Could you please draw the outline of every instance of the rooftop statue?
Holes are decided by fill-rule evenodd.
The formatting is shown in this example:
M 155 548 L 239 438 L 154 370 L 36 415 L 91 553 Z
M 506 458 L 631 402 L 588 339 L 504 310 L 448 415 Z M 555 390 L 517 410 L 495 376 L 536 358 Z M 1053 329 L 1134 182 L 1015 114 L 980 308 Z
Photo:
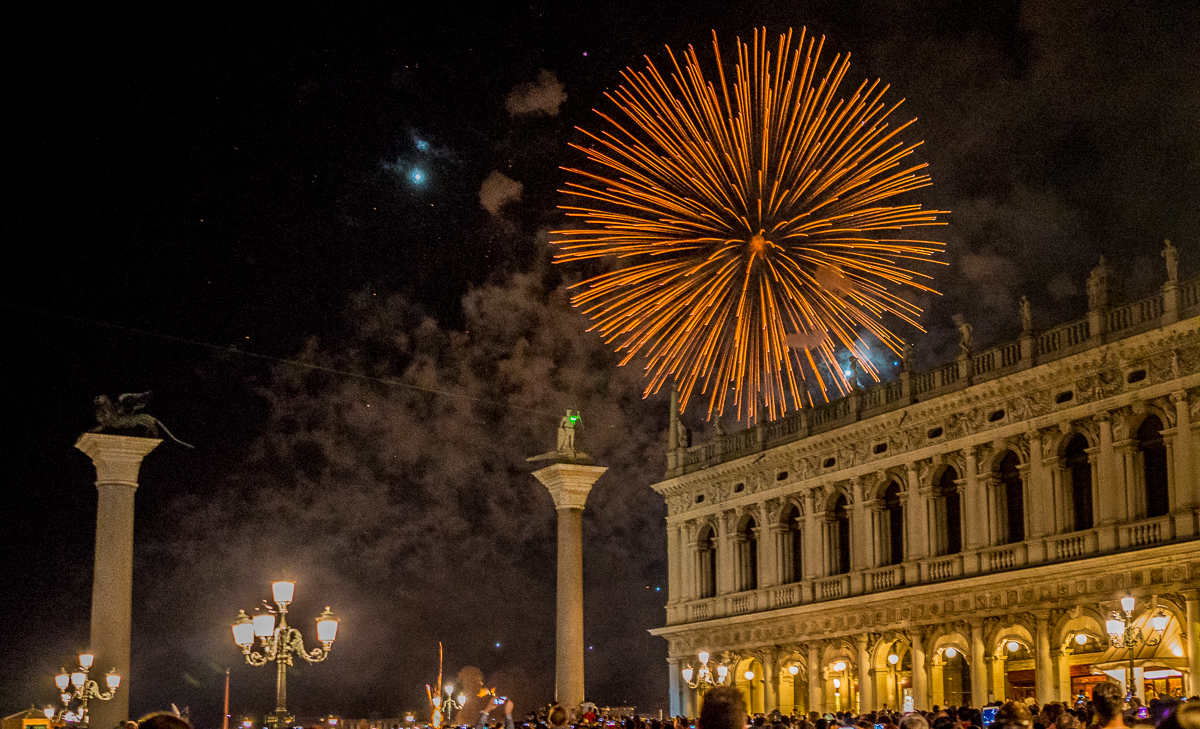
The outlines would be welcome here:
M 577 431 L 582 428 L 581 412 L 567 409 L 565 415 L 561 416 L 557 432 L 556 450 L 528 458 L 529 462 L 545 460 L 580 462 L 590 461 L 590 457 L 576 447 Z
M 128 393 L 120 395 L 115 405 L 107 395 L 101 394 L 94 399 L 96 419 L 99 425 L 89 432 L 125 434 L 120 432 L 134 430 L 143 432 L 145 437 L 160 438 L 163 434 L 175 442 L 189 448 L 194 448 L 175 437 L 159 419 L 143 411 L 151 393 L 147 391 L 142 393 Z

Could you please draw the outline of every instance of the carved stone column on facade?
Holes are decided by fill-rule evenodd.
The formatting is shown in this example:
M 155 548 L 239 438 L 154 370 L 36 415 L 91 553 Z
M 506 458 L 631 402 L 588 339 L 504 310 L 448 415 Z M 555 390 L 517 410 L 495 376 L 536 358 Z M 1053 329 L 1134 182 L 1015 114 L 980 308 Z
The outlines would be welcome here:
M 1050 654 L 1050 627 L 1048 611 L 1037 611 L 1035 615 L 1036 637 L 1035 686 L 1038 703 L 1042 704 L 1052 701 L 1054 697 L 1053 685 L 1054 681 L 1054 670 Z
M 789 528 L 787 524 L 779 523 L 773 523 L 769 526 L 767 539 L 772 545 L 772 573 L 766 585 L 775 585 L 782 584 L 786 581 L 795 581 L 800 573 L 799 567 L 792 564 L 793 554 L 787 543 Z
M 1030 538 L 1041 538 L 1054 534 L 1056 530 L 1055 518 L 1056 510 L 1054 490 L 1042 459 L 1042 433 L 1035 428 L 1027 433 L 1029 453 L 1028 485 L 1027 492 L 1030 496 Z
M 758 587 L 764 587 L 780 584 L 782 574 L 779 568 L 778 545 L 776 535 L 778 524 L 773 522 L 772 517 L 765 503 L 760 502 L 756 509 L 756 514 L 759 556 L 758 561 L 759 573 L 757 577 Z
M 1095 419 L 1100 437 L 1099 452 L 1096 457 L 1098 465 L 1097 472 L 1098 480 L 1095 491 L 1099 497 L 1098 510 L 1096 521 L 1100 550 L 1108 551 L 1116 547 L 1116 530 L 1114 526 L 1118 522 L 1128 520 L 1129 516 L 1121 506 L 1127 503 L 1126 496 L 1119 487 L 1122 480 L 1115 477 L 1116 461 L 1113 445 L 1111 417 L 1108 412 L 1096 414 Z
M 1170 399 L 1175 405 L 1176 422 L 1174 444 L 1174 465 L 1176 489 L 1174 495 L 1178 499 L 1172 504 L 1179 504 L 1174 510 L 1188 512 L 1200 506 L 1200 474 L 1196 470 L 1197 449 L 1190 422 L 1188 395 L 1186 391 L 1179 391 L 1171 394 Z M 1180 533 L 1177 525 L 1176 537 L 1186 536 Z M 1184 519 L 1185 524 L 1191 520 Z
M 668 548 L 667 562 L 668 570 L 668 604 L 672 604 L 681 600 L 681 568 L 682 562 L 685 557 L 681 532 L 681 526 L 677 524 L 668 524 L 667 530 Z
M 778 698 L 778 650 L 773 646 L 763 649 L 760 659 L 763 667 L 764 705 L 763 710 L 767 715 L 779 707 Z
M 669 705 L 670 717 L 678 716 L 683 712 L 682 691 L 687 689 L 686 684 L 681 684 L 680 677 L 679 661 L 675 658 L 667 658 L 668 665 L 669 699 Z
M 718 574 L 716 590 L 717 594 L 724 594 L 737 591 L 740 587 L 737 581 L 737 568 L 741 555 L 741 551 L 738 547 L 736 529 L 736 515 L 731 512 L 727 512 L 721 515 L 720 522 L 721 528 L 720 541 L 721 547 L 718 551 L 718 561 L 717 570 Z
M 985 649 L 983 635 L 983 625 L 981 621 L 975 620 L 970 622 L 971 653 L 970 657 L 971 665 L 970 669 L 972 681 L 972 701 L 974 706 L 981 707 L 988 703 L 988 684 L 985 659 Z
M 1187 660 L 1190 685 L 1187 695 L 1195 695 L 1200 693 L 1200 590 L 1186 590 L 1183 594 L 1185 598 L 1186 616 L 1187 625 L 1185 627 L 1185 655 Z
M 870 660 L 867 649 L 869 636 L 865 634 L 854 635 L 854 640 L 857 651 L 859 682 L 860 712 L 867 712 L 877 708 L 878 704 L 875 699 L 870 673 Z
M 852 507 L 852 527 L 851 570 L 858 570 L 865 569 L 871 566 L 870 558 L 871 554 L 871 532 L 869 523 L 866 516 L 862 478 L 851 479 L 850 487 L 854 503 Z
M 823 568 L 823 540 L 822 536 L 823 528 L 815 512 L 817 500 L 811 491 L 806 491 L 801 495 L 804 511 L 804 533 L 805 543 L 803 553 L 805 561 L 804 574 L 809 577 L 822 576 L 826 574 Z
M 990 700 L 1006 701 L 1007 697 L 1007 683 L 1006 656 L 1000 655 L 991 657 L 991 682 L 992 690 Z
M 929 523 L 930 525 L 929 512 L 931 501 L 931 489 L 920 483 L 918 470 L 915 463 L 909 462 L 906 467 L 908 501 L 905 514 L 908 531 L 907 537 L 908 553 L 907 558 L 911 561 L 926 559 L 932 555 Z
M 807 666 L 809 701 L 809 711 L 825 712 L 823 690 L 823 677 L 820 669 L 818 645 L 814 642 L 807 645 Z
M 1071 691 L 1070 660 L 1071 651 L 1069 647 L 1063 647 L 1063 649 L 1052 652 L 1052 659 L 1054 663 L 1056 676 L 1056 693 L 1053 700 L 1065 702 L 1073 702 Z
M 926 659 L 923 644 L 923 636 L 920 628 L 913 628 L 909 630 L 910 645 L 912 653 L 912 681 L 914 701 L 914 708 L 918 710 L 928 710 L 929 706 L 928 700 L 929 696 L 927 677 Z
M 964 494 L 962 493 L 965 518 L 962 525 L 963 547 L 967 550 L 976 550 L 988 545 L 989 531 L 987 523 L 986 495 L 980 491 L 976 451 L 974 445 L 963 449 L 966 466 Z

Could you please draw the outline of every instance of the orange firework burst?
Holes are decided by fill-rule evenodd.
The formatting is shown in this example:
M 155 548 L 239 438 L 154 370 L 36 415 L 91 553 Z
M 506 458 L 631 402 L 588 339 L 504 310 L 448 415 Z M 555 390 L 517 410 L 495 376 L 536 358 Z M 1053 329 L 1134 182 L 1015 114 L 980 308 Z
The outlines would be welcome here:
M 893 291 L 897 288 L 932 291 L 907 265 L 928 259 L 942 248 L 936 242 L 885 237 L 907 227 L 937 225 L 937 210 L 922 210 L 919 204 L 887 204 L 892 198 L 931 184 L 922 164 L 901 167 L 917 145 L 904 143 L 896 136 L 913 121 L 892 127 L 887 120 L 901 103 L 884 104 L 885 84 L 864 81 L 848 100 L 834 98 L 850 63 L 839 55 L 820 77 L 817 68 L 823 44 L 801 33 L 796 47 L 790 30 L 771 54 L 764 29 L 748 44 L 737 41 L 738 61 L 729 85 L 714 32 L 717 83 L 707 81 L 693 47 L 679 59 L 667 48 L 673 71 L 667 78 L 648 59 L 645 71 L 623 71 L 624 84 L 608 95 L 624 119 L 597 112 L 611 127 L 580 147 L 599 170 L 566 169 L 579 177 L 563 191 L 573 202 L 561 207 L 582 226 L 555 232 L 556 263 L 610 257 L 622 263 L 612 272 L 583 281 L 571 303 L 583 307 L 604 339 L 627 353 L 621 365 L 644 353 L 650 394 L 672 377 L 681 389 L 681 409 L 697 391 L 708 394 L 708 415 L 724 413 L 731 394 L 738 417 L 756 418 L 752 400 L 760 393 L 771 417 L 812 402 L 811 382 L 827 401 L 830 387 L 845 393 L 850 386 L 835 359 L 837 345 L 846 348 L 874 378 L 878 376 L 867 355 L 867 334 L 897 353 L 904 343 L 884 323 L 887 314 L 918 327 L 919 308 Z

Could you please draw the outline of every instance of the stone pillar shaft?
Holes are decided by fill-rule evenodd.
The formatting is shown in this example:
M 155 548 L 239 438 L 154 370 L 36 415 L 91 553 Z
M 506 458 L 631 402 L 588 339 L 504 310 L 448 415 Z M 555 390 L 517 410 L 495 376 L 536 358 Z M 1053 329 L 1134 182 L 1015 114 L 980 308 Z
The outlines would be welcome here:
M 555 463 L 532 474 L 548 488 L 555 503 L 558 517 L 556 668 L 556 700 L 570 712 L 576 711 L 585 698 L 584 685 L 583 574 L 582 547 L 582 511 L 592 486 L 607 468 L 569 463 Z
M 910 634 L 910 642 L 912 654 L 912 682 L 914 702 L 914 708 L 918 710 L 928 710 L 928 692 L 926 672 L 926 659 L 920 630 L 913 630 Z
M 816 711 L 821 712 L 825 711 L 822 680 L 822 672 L 819 663 L 819 653 L 816 644 L 809 644 L 807 652 L 807 664 L 809 699 L 809 711 Z
M 1194 695 L 1200 692 L 1200 595 L 1195 591 L 1190 591 L 1185 602 L 1186 612 L 1185 641 L 1186 639 L 1185 655 L 1187 659 L 1190 684 L 1187 695 Z
M 88 432 L 79 438 L 75 446 L 90 457 L 96 469 L 98 497 L 90 640 L 96 669 L 103 673 L 113 668 L 122 678 L 120 689 L 111 701 L 91 701 L 89 708 L 91 726 L 111 727 L 129 717 L 129 704 L 131 649 L 131 628 L 134 502 L 141 462 L 162 440 Z
M 988 683 L 984 653 L 983 627 L 981 623 L 972 623 L 970 627 L 971 637 L 971 658 L 972 702 L 975 707 L 983 707 L 988 701 Z
M 1040 614 L 1035 616 L 1037 634 L 1035 639 L 1036 643 L 1035 684 L 1038 704 L 1044 704 L 1054 700 L 1053 690 L 1054 668 L 1051 660 L 1049 635 L 1050 627 L 1048 614 Z

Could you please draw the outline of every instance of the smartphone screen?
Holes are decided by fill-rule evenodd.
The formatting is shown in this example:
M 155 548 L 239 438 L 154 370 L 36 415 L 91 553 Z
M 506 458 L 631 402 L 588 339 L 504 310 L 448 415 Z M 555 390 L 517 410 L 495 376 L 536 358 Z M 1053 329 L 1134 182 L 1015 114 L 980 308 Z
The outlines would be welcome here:
M 988 727 L 994 724 L 998 710 L 998 707 L 984 707 L 981 711 L 982 726 Z
M 1138 708 L 1136 716 L 1140 719 L 1147 718 L 1149 717 L 1149 711 L 1148 707 L 1143 706 Z

